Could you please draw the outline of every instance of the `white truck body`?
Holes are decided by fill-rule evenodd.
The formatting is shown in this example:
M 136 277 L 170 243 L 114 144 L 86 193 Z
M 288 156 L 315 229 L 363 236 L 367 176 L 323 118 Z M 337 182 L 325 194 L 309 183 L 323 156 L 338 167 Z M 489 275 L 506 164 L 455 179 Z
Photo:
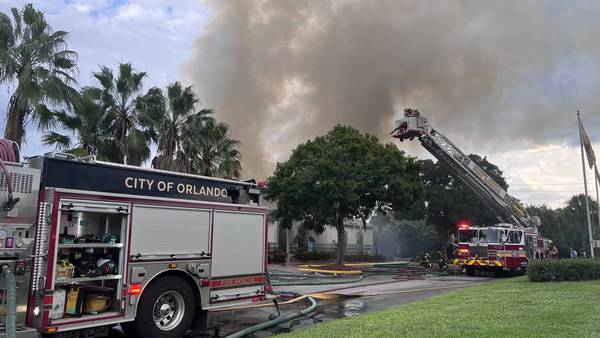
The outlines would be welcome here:
M 136 321 L 145 296 L 163 278 L 170 276 L 185 282 L 193 293 L 196 315 L 212 309 L 267 301 L 268 292 L 266 256 L 268 209 L 258 206 L 258 190 L 253 183 L 219 179 L 104 163 L 91 163 L 47 156 L 31 159 L 27 165 L 8 165 L 12 181 L 21 188 L 15 189 L 15 196 L 21 198 L 15 209 L 0 215 L 0 265 L 5 264 L 16 272 L 18 297 L 17 316 L 18 337 L 35 337 L 42 333 L 54 333 L 67 336 L 71 333 L 84 331 L 91 336 L 100 336 L 108 332 L 109 325 Z M 106 293 L 109 305 L 100 311 L 92 311 L 95 289 Z M 84 261 L 86 257 L 115 263 L 103 267 Z

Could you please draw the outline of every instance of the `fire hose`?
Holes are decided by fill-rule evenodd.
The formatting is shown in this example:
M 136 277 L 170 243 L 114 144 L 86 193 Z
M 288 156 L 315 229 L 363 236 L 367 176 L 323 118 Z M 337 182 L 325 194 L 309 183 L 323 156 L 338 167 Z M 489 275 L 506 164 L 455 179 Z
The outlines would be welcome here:
M 13 188 L 12 183 L 11 176 L 4 162 L 12 162 L 14 163 L 19 161 L 19 152 L 17 144 L 13 141 L 4 139 L 0 139 L 0 168 L 3 172 L 5 176 L 7 186 L 8 194 L 8 200 L 4 203 L 3 208 L 5 211 L 9 211 L 13 209 L 16 204 L 20 199 L 13 197 Z
M 421 271 L 411 268 L 407 268 L 406 264 L 396 264 L 390 263 L 388 264 L 378 264 L 377 268 L 363 269 L 363 273 L 358 277 L 349 279 L 347 278 L 331 278 L 327 277 L 316 280 L 288 281 L 278 281 L 272 282 L 272 285 L 277 286 L 290 286 L 313 285 L 342 284 L 350 284 L 360 282 L 369 277 L 386 275 L 395 276 L 394 280 L 405 279 L 422 279 L 427 274 L 437 274 L 432 271 Z M 277 273 L 271 273 L 271 275 L 281 275 Z M 343 269 L 338 272 L 343 274 Z M 321 271 L 317 269 L 316 271 Z M 443 275 L 448 275 L 444 273 Z
M 16 289 L 16 282 L 15 277 L 9 266 L 5 264 L 0 267 L 4 282 L 4 286 L 6 290 L 6 309 L 5 334 L 7 338 L 16 338 L 16 304 L 17 300 Z M 4 163 L 5 161 L 14 163 L 19 161 L 19 152 L 17 144 L 11 140 L 0 139 L 0 168 L 4 174 L 6 182 L 8 194 L 8 200 L 3 204 L 3 208 L 6 212 L 12 210 L 20 198 L 13 198 L 13 186 L 10 173 Z
M 311 304 L 310 306 L 300 311 L 295 312 L 266 321 L 244 329 L 227 336 L 227 338 L 239 338 L 264 329 L 301 317 L 314 311 L 317 307 L 317 301 L 310 295 L 301 295 L 291 291 L 281 291 L 278 293 L 283 294 L 298 296 L 297 297 L 284 303 L 292 303 L 306 298 Z M 357 278 L 349 280 L 338 280 L 334 281 L 330 280 L 326 281 L 312 282 L 308 281 L 287 283 L 272 283 L 270 280 L 269 284 L 282 286 L 285 285 L 303 285 L 336 284 L 346 284 L 355 283 L 361 281 L 367 277 L 378 275 L 395 275 L 396 277 L 400 277 L 398 272 L 406 272 L 413 273 L 417 271 L 405 269 L 400 269 L 401 271 L 392 272 L 386 271 L 374 271 L 370 273 L 361 275 Z M 422 275 L 418 275 L 408 279 L 418 279 L 422 278 Z M 391 282 L 381 282 L 377 283 L 367 284 L 369 285 L 374 285 L 387 283 Z M 399 278 L 393 278 L 396 279 L 391 283 L 398 282 Z M 336 290 L 345 289 L 343 288 L 338 288 Z M 259 306 L 248 306 L 251 307 L 261 307 Z M 247 307 L 239 307 L 243 309 Z M 398 267 L 396 265 L 392 267 Z M 329 292 L 334 290 L 328 290 Z
M 239 338 L 264 329 L 304 316 L 314 311 L 317 307 L 317 303 L 313 297 L 307 296 L 306 298 L 311 304 L 310 306 L 300 311 L 294 312 L 283 316 L 279 316 L 275 318 L 255 325 L 236 332 L 226 337 L 227 338 Z

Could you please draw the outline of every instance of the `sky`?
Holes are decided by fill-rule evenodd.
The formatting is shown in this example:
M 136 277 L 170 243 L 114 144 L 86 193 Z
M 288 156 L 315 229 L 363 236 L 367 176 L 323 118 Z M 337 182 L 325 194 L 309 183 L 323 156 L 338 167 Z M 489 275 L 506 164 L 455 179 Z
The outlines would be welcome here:
M 71 32 L 69 47 L 79 53 L 79 85 L 94 84 L 90 74 L 102 64 L 113 68 L 120 62 L 132 62 L 136 69 L 149 73 L 145 85 L 163 87 L 176 80 L 195 86 L 203 106 L 216 109 L 216 116 L 230 125 L 233 137 L 241 141 L 245 177 L 263 179 L 270 175 L 277 161 L 285 161 L 296 145 L 325 132 L 339 122 L 378 136 L 384 142 L 394 142 L 387 134 L 405 107 L 419 108 L 438 131 L 442 132 L 465 152 L 481 154 L 500 167 L 510 184 L 509 193 L 528 204 L 546 204 L 558 208 L 573 194 L 584 192 L 575 112 L 580 109 L 594 147 L 600 152 L 600 50 L 598 43 L 600 4 L 592 1 L 515 1 L 497 2 L 461 1 L 273 1 L 81 0 L 34 0 L 34 6 L 44 12 L 51 27 Z M 40 133 L 30 125 L 23 153 L 28 156 L 53 150 L 40 142 Z M 397 144 L 411 156 L 432 158 L 416 142 Z M 22 7 L 25 1 L 3 0 L 0 4 L 0 11 L 7 12 L 10 7 Z M 11 89 L 0 85 L 0 107 L 5 107 Z M 592 177 L 588 170 L 590 190 L 595 194 Z

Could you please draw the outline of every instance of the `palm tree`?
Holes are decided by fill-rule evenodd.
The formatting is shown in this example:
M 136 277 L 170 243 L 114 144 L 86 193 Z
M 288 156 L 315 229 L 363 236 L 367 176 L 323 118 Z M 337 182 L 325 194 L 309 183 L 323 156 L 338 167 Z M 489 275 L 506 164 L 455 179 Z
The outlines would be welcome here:
M 139 116 L 144 125 L 152 126 L 153 131 L 157 136 L 158 142 L 158 153 L 151 162 L 154 168 L 174 171 L 189 172 L 189 159 L 183 150 L 182 143 L 182 133 L 185 126 L 189 124 L 192 119 L 197 119 L 201 123 L 210 114 L 212 114 L 212 110 L 208 109 L 195 110 L 198 103 L 198 99 L 192 87 L 190 86 L 184 88 L 179 82 L 171 83 L 167 88 L 167 96 L 165 98 L 161 89 L 157 88 L 150 89 L 147 94 L 138 101 L 138 109 L 144 113 Z
M 0 83 L 15 84 L 15 89 L 10 98 L 8 105 L 7 120 L 4 137 L 21 145 L 24 138 L 26 125 L 32 120 L 38 123 L 38 128 L 44 129 L 52 123 L 52 114 L 47 105 L 68 105 L 77 91 L 70 86 L 75 83 L 76 63 L 77 54 L 73 51 L 67 49 L 68 32 L 62 31 L 53 31 L 46 21 L 42 12 L 35 10 L 31 4 L 26 4 L 22 11 L 12 7 L 12 19 L 4 13 L 0 13 Z
M 42 139 L 45 144 L 55 145 L 59 149 L 65 150 L 79 156 L 90 155 L 95 155 L 101 158 L 107 157 L 103 152 L 108 141 L 106 133 L 107 128 L 106 111 L 100 100 L 97 90 L 88 87 L 82 89 L 81 92 L 73 102 L 72 113 L 68 113 L 64 110 L 57 110 L 53 112 L 57 130 L 66 131 L 67 133 L 60 133 L 51 129 Z
M 103 104 L 107 111 L 107 119 L 112 136 L 111 143 L 106 145 L 106 151 L 111 161 L 140 166 L 144 161 L 150 157 L 150 151 L 149 144 L 155 137 L 144 124 L 137 108 L 142 88 L 142 81 L 146 76 L 146 72 L 135 72 L 130 63 L 119 63 L 119 75 L 115 78 L 112 70 L 103 65 L 98 72 L 94 72 L 93 76 L 99 81 L 100 85 L 96 90 L 100 96 Z
M 241 173 L 241 155 L 238 149 L 241 142 L 228 137 L 228 125 L 218 122 L 212 118 L 207 118 L 203 120 L 193 118 L 183 131 L 184 148 L 190 159 L 190 172 L 207 176 L 214 176 L 226 178 L 239 178 Z

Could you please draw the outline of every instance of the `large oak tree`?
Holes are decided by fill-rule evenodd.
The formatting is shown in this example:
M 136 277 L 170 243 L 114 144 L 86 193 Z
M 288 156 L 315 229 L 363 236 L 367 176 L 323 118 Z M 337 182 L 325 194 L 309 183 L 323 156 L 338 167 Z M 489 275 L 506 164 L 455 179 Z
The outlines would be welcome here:
M 321 233 L 326 225 L 335 227 L 338 235 L 337 264 L 343 264 L 344 250 L 344 221 L 351 219 L 362 219 L 364 225 L 375 210 L 396 211 L 407 209 L 422 196 L 423 190 L 419 163 L 412 158 L 408 157 L 393 144 L 381 144 L 375 136 L 361 133 L 352 127 L 338 125 L 326 134 L 300 145 L 295 149 L 287 162 L 278 163 L 273 176 L 268 179 L 267 198 L 277 202 L 276 216 L 285 224 L 289 224 L 292 220 L 302 222 L 305 227 Z

